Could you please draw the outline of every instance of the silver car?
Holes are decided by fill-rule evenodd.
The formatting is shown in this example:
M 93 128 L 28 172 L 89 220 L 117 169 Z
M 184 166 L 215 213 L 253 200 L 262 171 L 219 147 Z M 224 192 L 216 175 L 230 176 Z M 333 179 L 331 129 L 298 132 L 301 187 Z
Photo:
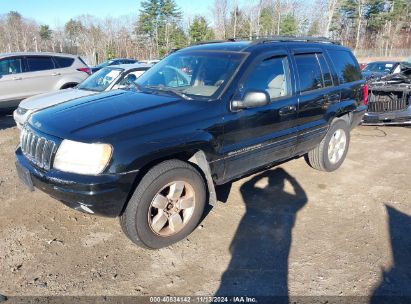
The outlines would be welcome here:
M 20 103 L 18 108 L 14 111 L 13 115 L 17 125 L 20 129 L 24 124 L 32 113 L 48 107 L 74 99 L 95 94 L 102 92 L 120 88 L 123 86 L 127 86 L 141 75 L 153 65 L 136 63 L 137 64 L 127 64 L 108 66 L 98 71 L 74 88 L 67 89 L 38 95 L 24 100 Z
M 86 63 L 78 56 L 58 53 L 49 53 L 28 52 L 24 53 L 16 53 L 0 54 L 0 109 L 6 109 L 15 108 L 21 100 L 36 95 L 47 92 L 74 87 L 89 76 L 90 70 Z

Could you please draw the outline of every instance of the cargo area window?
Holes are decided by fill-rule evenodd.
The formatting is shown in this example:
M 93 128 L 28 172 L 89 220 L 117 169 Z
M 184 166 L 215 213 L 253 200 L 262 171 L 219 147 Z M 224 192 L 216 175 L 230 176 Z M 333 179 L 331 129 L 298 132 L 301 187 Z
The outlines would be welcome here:
M 350 82 L 357 81 L 362 79 L 361 71 L 358 64 L 350 52 L 342 50 L 328 50 L 328 53 L 332 61 L 338 77 L 340 84 Z

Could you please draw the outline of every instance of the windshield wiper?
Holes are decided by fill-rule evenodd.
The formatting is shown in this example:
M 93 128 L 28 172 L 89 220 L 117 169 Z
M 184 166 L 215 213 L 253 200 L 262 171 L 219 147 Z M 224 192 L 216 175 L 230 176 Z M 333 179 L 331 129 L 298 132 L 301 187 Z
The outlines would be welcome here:
M 178 90 L 162 86 L 144 86 L 144 88 L 152 89 L 164 92 L 168 92 L 173 93 L 173 94 L 186 100 L 191 100 L 193 99 L 184 93 Z

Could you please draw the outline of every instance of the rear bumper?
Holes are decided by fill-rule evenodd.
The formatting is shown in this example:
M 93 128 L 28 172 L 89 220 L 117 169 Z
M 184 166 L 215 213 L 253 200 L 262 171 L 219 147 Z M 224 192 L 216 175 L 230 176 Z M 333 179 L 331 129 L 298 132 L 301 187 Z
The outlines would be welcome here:
M 379 113 L 367 112 L 364 116 L 363 120 L 363 124 L 376 125 L 382 125 L 407 124 L 411 124 L 411 106 L 408 107 L 408 108 L 402 111 L 389 112 L 383 113 Z
M 351 125 L 351 129 L 352 129 L 358 126 L 361 122 L 366 112 L 367 108 L 366 104 L 361 106 L 357 107 L 357 109 L 352 112 L 353 116 L 352 115 Z
M 121 174 L 110 174 L 94 176 L 89 176 L 63 172 L 52 169 L 46 172 L 40 170 L 30 163 L 23 155 L 19 147 L 16 152 L 17 165 L 28 171 L 32 183 L 34 187 L 46 193 L 70 207 L 77 210 L 103 216 L 112 217 L 119 216 L 123 209 L 126 203 L 134 181 L 138 172 L 132 172 Z

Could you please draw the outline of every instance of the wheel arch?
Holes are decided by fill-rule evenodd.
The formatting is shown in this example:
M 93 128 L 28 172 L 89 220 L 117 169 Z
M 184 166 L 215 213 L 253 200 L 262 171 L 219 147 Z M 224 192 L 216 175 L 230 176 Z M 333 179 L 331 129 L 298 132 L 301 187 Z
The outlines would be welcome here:
M 177 152 L 171 152 L 161 157 L 155 158 L 145 163 L 139 170 L 130 189 L 128 197 L 123 207 L 121 214 L 123 213 L 126 208 L 131 197 L 137 186 L 141 180 L 148 171 L 155 166 L 162 162 L 173 159 L 177 159 L 186 162 L 190 164 L 199 171 L 202 176 L 207 187 L 207 191 L 209 204 L 213 206 L 216 204 L 217 200 L 216 192 L 209 163 L 207 159 L 207 155 L 206 150 L 198 147 L 197 148 L 193 148 L 187 149 Z

